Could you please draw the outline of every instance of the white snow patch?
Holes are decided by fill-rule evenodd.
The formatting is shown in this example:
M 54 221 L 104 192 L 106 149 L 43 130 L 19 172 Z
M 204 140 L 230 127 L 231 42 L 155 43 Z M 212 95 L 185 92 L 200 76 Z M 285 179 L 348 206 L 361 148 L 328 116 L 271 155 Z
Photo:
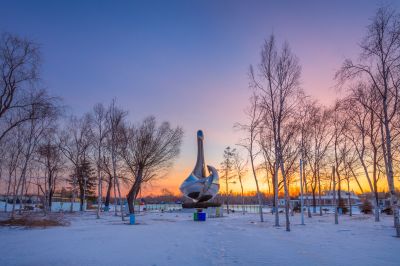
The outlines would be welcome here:
M 284 215 L 280 217 L 282 226 L 278 228 L 273 226 L 274 217 L 270 214 L 265 214 L 266 222 L 260 224 L 257 214 L 246 214 L 236 213 L 220 218 L 209 219 L 205 222 L 193 222 L 191 213 L 163 213 L 151 212 L 138 214 L 136 218 L 138 225 L 129 225 L 111 213 L 103 213 L 101 219 L 96 219 L 94 211 L 84 213 L 64 214 L 71 222 L 71 226 L 42 229 L 29 229 L 0 227 L 0 265 L 122 265 L 280 265 L 400 265 L 400 239 L 394 237 L 393 216 L 382 215 L 382 222 L 376 223 L 371 215 L 340 216 L 340 225 L 335 225 L 333 215 L 316 216 L 306 219 L 306 225 L 300 225 L 300 218 L 298 214 L 291 218 L 292 232 L 286 232 L 284 226 Z

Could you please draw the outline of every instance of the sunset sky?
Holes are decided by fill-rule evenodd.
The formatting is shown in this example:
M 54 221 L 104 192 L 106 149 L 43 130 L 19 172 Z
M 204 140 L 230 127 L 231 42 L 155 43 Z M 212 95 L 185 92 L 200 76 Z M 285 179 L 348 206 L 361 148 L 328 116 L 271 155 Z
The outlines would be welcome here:
M 333 75 L 346 57 L 356 58 L 359 50 L 357 44 L 365 33 L 365 28 L 380 1 L 209 1 L 10 1 L 1 3 L 0 30 L 15 33 L 29 38 L 40 44 L 43 58 L 42 71 L 42 83 L 53 94 L 61 97 L 69 112 L 79 115 L 89 111 L 97 101 L 108 105 L 112 98 L 116 98 L 119 105 L 129 111 L 129 121 L 138 121 L 149 115 L 155 115 L 159 121 L 169 121 L 184 128 L 185 134 L 181 154 L 165 180 L 152 183 L 145 191 L 155 193 L 164 187 L 176 192 L 180 183 L 189 175 L 195 163 L 196 149 L 196 131 L 201 128 L 205 134 L 205 158 L 207 163 L 219 167 L 225 146 L 235 146 L 241 135 L 233 130 L 234 122 L 244 122 L 244 110 L 248 103 L 249 92 L 247 75 L 249 64 L 258 64 L 260 51 L 264 40 L 273 32 L 279 42 L 288 41 L 294 53 L 299 57 L 302 68 L 302 86 L 308 94 L 326 104 L 331 103 L 338 95 L 334 87 Z M 247 190 L 254 190 L 253 180 L 248 178 L 246 184 Z M 393 6 L 400 9 L 400 2 L 393 1 Z

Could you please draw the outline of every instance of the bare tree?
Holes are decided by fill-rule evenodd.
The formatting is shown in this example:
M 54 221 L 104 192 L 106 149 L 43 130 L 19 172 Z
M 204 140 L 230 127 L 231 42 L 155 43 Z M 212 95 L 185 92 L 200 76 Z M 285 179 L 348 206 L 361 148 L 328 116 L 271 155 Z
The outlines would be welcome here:
M 338 224 L 338 213 L 336 197 L 337 193 L 336 192 L 336 178 L 335 174 L 336 174 L 335 166 L 332 166 L 332 171 L 331 175 L 333 187 L 333 198 L 334 214 L 334 218 L 335 224 Z
M 80 207 L 80 211 L 83 211 L 83 207 L 86 199 L 87 184 L 92 185 L 93 176 L 88 174 L 92 172 L 90 169 L 89 155 L 91 142 L 91 120 L 90 116 L 86 115 L 81 118 L 73 117 L 70 118 L 65 128 L 61 133 L 60 142 L 60 146 L 63 153 L 72 165 L 73 172 L 69 181 L 72 186 L 72 203 L 75 201 L 76 189 L 79 189 Z M 71 203 L 71 212 L 72 210 L 72 205 Z
M 256 150 L 256 142 L 259 134 L 262 114 L 259 108 L 258 97 L 254 94 L 250 99 L 251 103 L 249 108 L 246 112 L 248 119 L 248 124 L 243 124 L 237 123 L 235 126 L 246 133 L 246 138 L 242 139 L 239 145 L 243 147 L 248 151 L 253 175 L 256 184 L 257 196 L 259 207 L 260 221 L 262 222 L 264 221 L 262 209 L 263 203 L 256 171 L 255 162 L 258 153 Z M 279 226 L 279 219 L 278 224 Z
M 300 169 L 302 177 L 302 181 L 300 185 L 301 187 L 300 189 L 304 188 L 306 195 L 306 202 L 308 217 L 310 218 L 312 217 L 310 209 L 310 202 L 308 198 L 308 180 L 307 176 L 311 176 L 311 181 L 313 181 L 313 175 L 306 175 L 307 158 L 307 154 L 311 153 L 311 136 L 312 134 L 310 129 L 310 125 L 313 118 L 311 113 L 313 112 L 314 108 L 311 108 L 313 104 L 312 102 L 308 102 L 307 98 L 303 98 L 303 102 L 300 106 L 298 116 L 300 131 L 299 140 L 301 165 Z
M 333 158 L 335 169 L 335 175 L 334 187 L 339 186 L 336 192 L 334 188 L 333 193 L 338 196 L 338 204 L 340 205 L 342 201 L 341 194 L 341 185 L 343 177 L 342 174 L 345 167 L 345 158 L 348 147 L 345 135 L 347 128 L 347 121 L 343 119 L 345 111 L 346 111 L 343 107 L 343 103 L 340 101 L 336 101 L 334 106 L 331 112 L 332 116 L 331 124 L 332 122 L 333 146 Z M 338 205 L 334 207 L 337 209 Z
M 225 148 L 223 155 L 224 160 L 221 163 L 221 167 L 220 172 L 222 172 L 221 179 L 226 181 L 225 182 L 225 203 L 227 206 L 227 213 L 229 214 L 230 211 L 229 206 L 229 195 L 230 197 L 229 184 L 230 184 L 232 179 L 235 177 L 233 173 L 234 169 L 234 158 L 236 151 L 236 149 L 231 149 L 229 146 Z
M 245 205 L 244 198 L 244 194 L 243 179 L 245 176 L 247 170 L 246 169 L 247 162 L 243 159 L 238 151 L 235 151 L 233 157 L 233 163 L 235 172 L 240 184 L 241 189 L 242 207 L 242 211 L 244 215 L 245 213 L 245 208 L 244 203 Z
M 183 131 L 180 127 L 172 128 L 168 122 L 164 122 L 159 126 L 157 126 L 155 117 L 148 117 L 140 124 L 126 128 L 124 132 L 125 136 L 124 146 L 121 150 L 121 156 L 126 166 L 132 177 L 132 184 L 127 196 L 129 211 L 132 215 L 135 213 L 133 203 L 137 196 L 143 184 L 155 178 L 162 172 L 170 167 L 173 161 L 179 154 L 183 135 Z
M 302 127 L 302 135 L 304 150 L 302 151 L 310 169 L 311 173 L 310 180 L 313 202 L 313 212 L 316 213 L 316 191 L 318 190 L 319 201 L 321 204 L 321 169 L 325 166 L 329 148 L 333 138 L 333 136 L 330 132 L 330 112 L 315 102 L 309 102 L 304 105 L 304 111 L 305 121 Z M 319 212 L 322 217 L 322 209 L 320 205 Z
M 290 131 L 294 127 L 290 126 L 293 122 L 294 114 L 298 105 L 301 93 L 299 86 L 301 70 L 297 57 L 291 51 L 287 42 L 284 43 L 281 50 L 277 49 L 273 34 L 264 44 L 261 54 L 261 61 L 258 67 L 258 75 L 255 74 L 252 66 L 250 69 L 250 80 L 251 86 L 258 92 L 260 99 L 260 106 L 263 112 L 264 125 L 271 124 L 274 140 L 274 146 L 276 158 L 275 175 L 277 175 L 279 168 L 282 175 L 285 198 L 285 208 L 286 230 L 290 232 L 289 209 L 289 191 L 287 181 L 287 172 L 283 155 L 285 147 L 283 146 L 293 137 Z
M 361 55 L 358 62 L 354 62 L 349 59 L 345 61 L 340 71 L 335 75 L 342 85 L 350 80 L 364 80 L 371 85 L 381 103 L 381 109 L 375 110 L 371 108 L 379 118 L 382 124 L 381 129 L 382 148 L 383 152 L 388 184 L 394 216 L 394 225 L 396 229 L 396 236 L 400 238 L 400 230 L 398 202 L 394 184 L 393 156 L 392 145 L 393 132 L 391 126 L 393 120 L 399 108 L 400 70 L 399 72 L 400 60 L 400 14 L 388 6 L 383 6 L 378 9 L 376 13 L 367 29 L 367 33 L 360 46 L 361 50 Z
M 117 172 L 120 167 L 118 163 L 120 152 L 122 146 L 123 138 L 124 120 L 127 114 L 126 112 L 116 106 L 116 100 L 114 99 L 111 103 L 107 111 L 106 115 L 107 131 L 108 131 L 107 138 L 107 147 L 109 151 L 111 158 L 111 165 L 112 173 L 114 184 L 113 183 L 114 191 L 114 197 L 116 200 L 116 189 L 118 192 L 118 198 L 120 203 L 121 217 L 124 221 L 124 216 L 123 201 L 121 196 L 120 185 L 120 181 Z M 117 208 L 115 208 L 115 215 L 117 215 Z
M 22 135 L 18 130 L 14 136 L 9 135 L 2 139 L 2 143 L 3 142 L 1 146 L 3 147 L 5 153 L 4 153 L 6 160 L 4 161 L 5 167 L 5 174 L 7 174 L 7 180 L 6 199 L 6 203 L 4 209 L 5 212 L 7 212 L 8 204 L 8 199 L 12 191 L 12 195 L 16 194 L 15 188 L 16 190 L 17 176 L 17 170 L 22 153 L 23 146 L 22 143 Z
M 366 88 L 364 84 L 360 83 L 352 90 L 352 92 L 344 102 L 347 113 L 346 119 L 349 121 L 348 128 L 345 133 L 352 143 L 363 172 L 368 182 L 370 190 L 375 195 L 375 221 L 379 222 L 379 199 L 378 195 L 379 163 L 383 157 L 379 153 L 381 146 L 379 138 L 380 136 L 380 120 L 371 109 L 365 106 L 375 106 L 374 109 L 379 109 L 379 104 L 371 94 L 372 91 Z M 350 170 L 353 177 L 356 181 L 360 188 L 363 192 L 353 166 Z
M 46 119 L 51 116 L 51 111 L 55 105 L 55 98 L 49 97 L 45 90 L 37 89 L 39 77 L 40 55 L 38 45 L 29 40 L 7 33 L 3 33 L 0 38 L 0 142 L 6 138 L 12 131 L 14 135 L 18 135 L 25 139 L 21 142 L 21 156 L 17 156 L 20 171 L 18 181 L 16 181 L 17 171 L 9 168 L 14 176 L 14 202 L 15 202 L 18 192 L 22 195 L 28 191 L 29 181 L 27 175 L 31 163 L 39 142 L 39 137 L 45 130 Z M 8 184 L 7 195 L 10 191 L 11 178 L 10 174 Z M 14 215 L 15 203 L 14 203 L 12 215 Z
M 93 120 L 92 127 L 92 142 L 96 164 L 97 180 L 98 189 L 97 187 L 98 199 L 97 201 L 98 205 L 96 215 L 97 219 L 101 218 L 100 217 L 100 213 L 102 204 L 102 181 L 103 183 L 102 174 L 102 163 L 105 146 L 105 143 L 108 131 L 107 132 L 106 117 L 106 110 L 103 104 L 96 104 L 93 109 L 92 114 L 93 115 L 92 122 Z
M 353 174 L 357 158 L 357 155 L 355 151 L 351 145 L 348 145 L 348 147 L 344 155 L 344 167 L 343 165 L 344 179 L 346 180 L 347 186 L 347 193 L 349 208 L 349 215 L 352 216 L 352 203 L 351 198 L 350 183 L 352 179 L 357 178 L 354 174 Z
M 262 129 L 259 135 L 258 147 L 259 146 L 263 155 L 262 162 L 259 167 L 260 168 L 265 172 L 265 182 L 267 183 L 268 191 L 268 195 L 274 195 L 275 190 L 274 189 L 274 179 L 273 181 L 274 173 L 274 168 L 275 162 L 271 160 L 276 157 L 273 154 L 273 145 L 271 145 L 272 141 L 271 137 L 269 136 L 264 136 Z M 272 201 L 273 205 L 273 209 L 275 209 L 275 202 L 274 200 Z M 272 186 L 272 190 L 271 192 L 271 188 Z
M 37 152 L 37 161 L 43 166 L 45 177 L 45 186 L 44 191 L 38 183 L 45 196 L 45 201 L 44 212 L 48 208 L 51 212 L 52 200 L 60 174 L 63 171 L 65 163 L 64 158 L 58 143 L 54 141 L 58 138 L 55 138 L 57 128 L 51 128 L 45 134 L 42 142 L 39 146 Z
M 46 99 L 44 96 L 41 103 L 37 105 L 30 105 L 30 112 L 33 118 L 25 123 L 19 124 L 15 129 L 22 137 L 22 155 L 19 166 L 20 170 L 18 182 L 16 183 L 16 187 L 14 195 L 12 211 L 12 216 L 14 218 L 16 201 L 19 192 L 22 200 L 27 183 L 27 174 L 34 155 L 43 137 L 56 117 L 57 109 L 51 99 Z M 32 91 L 29 97 L 35 98 L 38 96 Z M 23 202 L 21 199 L 20 212 L 23 207 Z
M 0 145 L 0 186 L 3 180 L 3 173 L 5 169 L 6 162 L 6 158 L 5 155 L 6 151 L 3 149 L 6 148 L 2 145 Z
M 29 40 L 20 38 L 8 33 L 3 33 L 0 38 L 0 141 L 13 129 L 19 125 L 34 118 L 37 113 L 32 113 L 32 106 L 40 105 L 43 103 L 41 95 L 43 91 L 34 91 L 34 83 L 38 80 L 39 72 L 39 64 L 40 58 L 38 46 Z
M 108 210 L 110 203 L 111 197 L 111 193 L 113 186 L 113 177 L 111 159 L 109 155 L 110 154 L 104 153 L 101 162 L 101 168 L 104 173 L 104 174 L 106 177 L 107 188 L 106 189 L 106 195 L 104 204 L 106 209 Z

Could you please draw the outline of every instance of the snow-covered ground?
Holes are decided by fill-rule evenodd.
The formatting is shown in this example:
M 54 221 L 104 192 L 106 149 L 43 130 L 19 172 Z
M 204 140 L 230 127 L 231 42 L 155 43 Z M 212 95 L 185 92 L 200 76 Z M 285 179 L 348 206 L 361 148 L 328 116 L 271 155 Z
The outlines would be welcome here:
M 393 237 L 392 217 L 384 215 L 381 222 L 375 223 L 372 216 L 357 215 L 352 217 L 340 216 L 340 225 L 334 225 L 333 215 L 317 216 L 305 219 L 307 225 L 301 226 L 299 215 L 292 217 L 292 232 L 286 232 L 283 223 L 283 214 L 281 218 L 281 227 L 277 228 L 273 227 L 273 215 L 265 214 L 266 222 L 260 223 L 256 214 L 231 214 L 222 218 L 209 219 L 205 222 L 193 222 L 191 213 L 149 213 L 137 215 L 137 225 L 124 224 L 119 217 L 115 217 L 111 213 L 103 214 L 102 218 L 97 220 L 94 213 L 66 214 L 67 219 L 71 221 L 70 226 L 41 229 L 8 228 L 0 226 L 0 265 L 120 265 L 332 265 L 400 265 L 400 239 Z

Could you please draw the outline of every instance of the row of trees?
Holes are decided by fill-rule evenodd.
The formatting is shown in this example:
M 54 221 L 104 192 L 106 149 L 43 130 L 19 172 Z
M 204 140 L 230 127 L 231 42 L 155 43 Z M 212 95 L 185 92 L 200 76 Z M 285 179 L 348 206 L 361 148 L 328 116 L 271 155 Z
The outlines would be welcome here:
M 48 95 L 46 90 L 38 89 L 41 85 L 39 76 L 40 56 L 38 46 L 30 40 L 20 38 L 6 32 L 0 39 L 0 185 L 7 198 L 12 196 L 13 200 L 11 215 L 14 216 L 16 203 L 22 199 L 24 195 L 31 194 L 35 191 L 43 200 L 45 212 L 50 211 L 55 190 L 68 185 L 70 189 L 72 201 L 79 197 L 81 211 L 84 207 L 85 198 L 98 195 L 98 205 L 97 216 L 99 218 L 103 191 L 105 191 L 105 205 L 109 206 L 112 190 L 115 200 L 119 197 L 119 202 L 123 205 L 122 184 L 130 188 L 126 196 L 130 213 L 134 213 L 133 203 L 144 183 L 156 178 L 167 170 L 179 153 L 183 132 L 181 127 L 173 127 L 167 122 L 157 125 L 155 117 L 148 117 L 138 123 L 128 122 L 128 113 L 117 105 L 114 99 L 107 107 L 99 103 L 89 112 L 79 117 L 63 115 L 64 109 L 59 99 Z M 23 200 L 19 206 L 23 209 Z
M 346 96 L 338 100 L 331 106 L 323 106 L 305 94 L 300 85 L 301 69 L 299 61 L 286 42 L 280 48 L 273 35 L 265 42 L 261 52 L 261 60 L 257 67 L 250 66 L 249 78 L 252 95 L 247 113 L 249 122 L 235 125 L 246 133 L 240 144 L 247 149 L 250 163 L 259 194 L 257 169 L 263 168 L 266 174 L 268 184 L 273 188 L 274 206 L 278 206 L 278 193 L 283 190 L 285 201 L 285 218 L 286 230 L 290 231 L 289 208 L 289 192 L 299 181 L 299 166 L 300 158 L 304 163 L 303 171 L 304 181 L 303 186 L 306 194 L 312 194 L 314 205 L 313 211 L 316 212 L 315 203 L 317 197 L 321 197 L 322 187 L 338 187 L 339 203 L 342 197 L 340 191 L 344 185 L 350 191 L 350 183 L 354 181 L 363 193 L 362 178 L 368 182 L 368 190 L 375 194 L 376 206 L 378 202 L 378 181 L 386 176 L 394 214 L 394 220 L 397 236 L 400 236 L 399 216 L 395 185 L 396 162 L 400 157 L 398 153 L 400 122 L 399 94 L 400 90 L 400 14 L 390 7 L 381 7 L 377 11 L 360 46 L 360 55 L 357 61 L 346 59 L 334 78 Z M 279 214 L 275 211 L 275 225 L 279 226 Z M 379 209 L 375 208 L 375 219 L 379 222 Z M 332 177 L 336 177 L 335 184 Z M 260 210 L 261 222 L 263 218 Z

